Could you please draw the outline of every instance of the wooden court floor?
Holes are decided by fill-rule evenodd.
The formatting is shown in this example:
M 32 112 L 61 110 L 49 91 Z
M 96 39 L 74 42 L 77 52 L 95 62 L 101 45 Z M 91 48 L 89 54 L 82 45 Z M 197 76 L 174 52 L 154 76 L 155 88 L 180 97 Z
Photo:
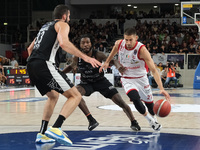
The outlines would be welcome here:
M 41 96 L 37 90 L 33 87 L 24 88 L 24 87 L 17 88 L 13 87 L 5 88 L 0 88 L 0 134 L 20 132 L 28 132 L 33 131 L 38 132 L 40 126 L 43 110 L 44 105 L 47 98 Z M 172 111 L 167 117 L 163 118 L 157 118 L 159 123 L 161 123 L 163 127 L 160 133 L 171 133 L 189 135 L 200 136 L 200 90 L 196 90 L 191 88 L 178 88 L 176 89 L 165 89 L 171 94 Z M 122 110 L 121 110 L 110 100 L 105 98 L 99 93 L 95 92 L 89 97 L 84 97 L 85 100 L 90 111 L 93 116 L 100 124 L 94 131 L 131 131 L 130 126 L 130 122 Z M 62 128 L 63 130 L 74 131 L 80 130 L 87 131 L 88 123 L 87 119 L 78 107 L 73 113 L 64 123 Z M 135 117 L 139 123 L 142 129 L 141 132 L 153 132 L 148 123 L 146 119 L 137 112 L 134 108 L 132 102 L 131 103 L 122 88 L 118 88 L 119 92 L 126 103 L 129 104 Z M 66 99 L 61 94 L 55 109 L 52 117 L 50 121 L 49 125 L 52 125 L 58 116 L 63 104 Z M 159 94 L 158 89 L 153 89 L 154 99 L 155 101 L 164 98 L 163 96 Z

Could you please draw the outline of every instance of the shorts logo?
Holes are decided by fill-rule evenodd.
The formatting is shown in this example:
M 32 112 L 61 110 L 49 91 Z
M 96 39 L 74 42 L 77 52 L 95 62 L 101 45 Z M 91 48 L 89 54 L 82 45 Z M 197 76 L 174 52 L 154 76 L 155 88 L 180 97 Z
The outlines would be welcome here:
M 55 80 L 53 77 L 51 80 L 47 85 L 52 89 L 60 91 L 64 91 L 62 89 Z
M 147 86 L 144 86 L 144 88 L 149 88 L 149 85 L 145 85 Z
M 109 87 L 110 90 L 115 88 L 112 86 Z

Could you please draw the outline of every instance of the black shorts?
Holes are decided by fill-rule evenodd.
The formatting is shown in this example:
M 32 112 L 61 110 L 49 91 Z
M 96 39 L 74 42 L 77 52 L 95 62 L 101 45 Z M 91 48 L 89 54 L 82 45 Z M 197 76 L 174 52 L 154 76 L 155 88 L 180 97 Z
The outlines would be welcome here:
M 109 81 L 105 78 L 102 79 L 94 83 L 84 82 L 82 82 L 78 85 L 84 88 L 86 92 L 84 96 L 90 96 L 92 93 L 97 91 L 101 93 L 104 97 L 109 98 L 111 99 L 113 96 L 114 95 L 117 93 L 118 93 L 118 92 Z
M 68 78 L 65 73 L 60 72 L 58 68 L 51 62 L 39 59 L 34 59 L 27 63 L 27 68 L 29 75 L 30 79 L 32 82 L 37 88 L 41 94 L 42 95 L 44 95 L 52 90 L 54 90 L 62 94 L 63 93 L 68 90 L 75 85 L 73 85 L 73 84 Z

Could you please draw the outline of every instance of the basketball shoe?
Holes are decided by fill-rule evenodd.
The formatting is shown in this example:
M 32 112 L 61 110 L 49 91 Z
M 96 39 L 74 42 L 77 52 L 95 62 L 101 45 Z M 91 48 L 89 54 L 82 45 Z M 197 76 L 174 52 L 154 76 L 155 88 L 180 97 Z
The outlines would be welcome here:
M 66 145 L 66 146 L 70 146 L 72 145 L 72 141 L 68 138 L 68 136 L 65 132 L 60 129 L 62 128 L 57 128 L 49 127 L 45 133 L 46 136 L 50 138 L 54 139 L 60 143 Z
M 160 130 L 162 127 L 162 125 L 157 122 L 153 120 L 151 121 L 150 122 L 150 126 L 156 131 L 160 131 Z
M 94 119 L 95 120 L 89 121 L 89 123 L 88 130 L 91 131 L 99 125 L 99 123 Z
M 136 120 L 135 120 L 131 122 L 131 124 L 130 128 L 135 131 L 140 131 L 141 129 L 141 128 Z
M 39 144 L 48 143 L 52 143 L 56 141 L 53 139 L 48 138 L 46 135 L 39 133 L 38 133 L 36 137 L 36 141 L 35 142 Z

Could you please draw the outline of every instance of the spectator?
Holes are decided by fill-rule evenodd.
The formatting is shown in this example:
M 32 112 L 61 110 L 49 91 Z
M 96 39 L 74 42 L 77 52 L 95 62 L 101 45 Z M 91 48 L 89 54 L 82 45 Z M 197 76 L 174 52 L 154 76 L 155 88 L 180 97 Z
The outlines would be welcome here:
M 181 76 L 180 72 L 180 68 L 178 64 L 178 62 L 175 63 L 176 75 L 176 77 L 178 80 Z
M 163 85 L 165 83 L 167 76 L 167 66 L 165 66 L 161 72 L 161 78 Z
M 182 48 L 184 53 L 188 53 L 188 47 L 186 42 L 184 41 L 182 45 Z
M 153 55 L 154 55 L 158 53 L 158 49 L 156 45 L 154 45 L 152 51 Z
M 196 50 L 196 54 L 199 54 L 200 56 L 200 45 L 199 45 Z
M 14 69 L 19 69 L 19 64 L 17 63 L 16 62 L 13 68 Z
M 100 45 L 97 49 L 97 50 L 102 52 L 105 53 L 106 53 L 106 48 L 102 45 L 104 44 L 100 44 Z
M 11 62 L 10 62 L 12 67 L 14 68 L 17 62 L 17 64 L 18 64 L 17 60 L 13 57 L 11 58 Z
M 163 69 L 163 65 L 162 62 L 160 62 L 157 67 L 159 70 L 160 68 L 160 73 Z
M 175 74 L 176 71 L 174 67 L 173 63 L 169 63 L 168 67 L 167 68 L 167 78 L 164 84 L 165 89 L 166 87 L 170 87 L 169 84 L 171 80 L 175 81 L 175 83 L 174 87 L 176 88 L 177 87 L 177 83 L 176 72 Z
M 153 74 L 149 69 L 149 73 L 148 77 L 150 86 L 152 87 L 152 82 L 154 79 Z M 158 71 L 159 74 L 161 74 L 161 72 L 156 63 L 154 63 L 155 66 Z
M 175 43 L 172 43 L 170 47 L 169 48 L 170 53 L 177 53 L 178 50 Z
M 6 83 L 7 77 L 5 75 L 5 70 L 2 64 L 0 62 L 0 84 L 3 85 Z
M 177 40 L 180 46 L 181 44 L 182 46 L 183 38 L 184 37 L 182 37 L 180 32 L 177 36 Z
M 165 45 L 162 45 L 159 50 L 159 54 L 160 53 L 164 54 L 167 50 L 166 51 Z
M 193 44 L 190 44 L 189 48 L 188 49 L 188 53 L 190 54 L 194 54 L 195 52 L 195 47 L 194 49 Z

